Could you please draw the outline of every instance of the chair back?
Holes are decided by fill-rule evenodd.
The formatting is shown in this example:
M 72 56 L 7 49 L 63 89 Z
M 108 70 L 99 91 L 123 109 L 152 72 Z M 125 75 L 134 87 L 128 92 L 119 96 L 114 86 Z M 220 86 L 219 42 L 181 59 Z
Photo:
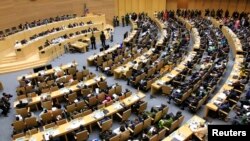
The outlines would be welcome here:
M 28 117 L 30 118 L 25 118 L 25 123 L 28 129 L 29 128 L 34 127 L 38 125 L 38 123 L 36 117 Z
M 131 109 L 127 109 L 129 110 L 124 111 L 122 117 L 122 121 L 124 121 L 128 120 L 131 114 Z
M 127 141 L 129 139 L 130 135 L 130 131 L 128 130 L 125 131 L 120 134 L 120 141 Z
M 134 135 L 136 135 L 140 133 L 143 129 L 143 122 L 141 122 L 135 126 L 134 131 Z
M 111 120 L 113 119 L 110 119 L 108 120 L 104 122 L 103 122 L 101 126 L 102 126 L 102 132 L 109 130 L 112 126 L 113 121 Z
M 79 141 L 86 141 L 88 139 L 89 135 L 88 131 L 86 130 L 76 133 L 76 140 Z

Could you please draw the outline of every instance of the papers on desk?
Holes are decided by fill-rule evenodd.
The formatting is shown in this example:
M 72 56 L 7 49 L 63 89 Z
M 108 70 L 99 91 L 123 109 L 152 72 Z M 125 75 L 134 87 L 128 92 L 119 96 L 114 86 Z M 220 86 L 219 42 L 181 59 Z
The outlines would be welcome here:
M 60 67 L 55 67 L 54 70 L 55 72 L 59 72 L 62 71 Z
M 61 94 L 66 94 L 70 92 L 70 89 L 68 88 L 64 88 L 60 89 L 60 91 Z
M 189 124 L 189 128 L 193 131 L 194 131 L 200 127 L 200 123 L 196 121 L 191 121 Z
M 101 77 L 95 77 L 95 81 L 99 82 L 101 79 Z
M 102 110 L 98 110 L 93 112 L 93 117 L 96 119 L 100 119 L 104 117 L 105 115 L 103 111 Z
M 47 93 L 44 93 L 40 95 L 41 100 L 42 99 L 45 99 L 51 96 Z
M 80 88 L 83 88 L 84 86 L 84 82 L 80 82 L 76 85 Z
M 53 128 L 49 128 L 49 129 L 44 130 L 44 134 L 45 140 L 49 140 L 49 136 L 51 135 L 54 136 L 58 134 L 59 132 L 59 131 Z
M 222 93 L 220 93 L 217 98 L 217 100 L 221 101 L 225 99 L 226 99 L 227 95 L 226 97 L 226 94 Z
M 79 126 L 84 124 L 85 123 L 84 120 L 77 118 L 78 119 L 71 120 L 70 123 L 70 129 L 74 129 L 79 127 Z
M 138 100 L 139 98 L 139 96 L 137 94 L 133 93 L 131 97 L 133 101 L 134 100 Z
M 104 70 L 106 71 L 110 69 L 110 67 L 105 67 Z
M 123 107 L 119 101 L 118 101 L 116 102 L 115 102 L 113 106 L 114 106 L 114 108 L 118 110 L 123 108 Z
M 184 135 L 178 134 L 176 134 L 172 137 L 174 138 L 170 141 L 184 141 L 186 139 L 182 136 Z
M 43 77 L 45 75 L 45 71 L 43 70 L 42 70 L 37 73 L 40 73 Z
M 164 82 L 162 80 L 158 80 L 155 82 L 159 85 L 164 85 Z
M 168 74 L 169 79 L 170 78 L 173 78 L 174 76 L 174 75 L 170 73 L 171 74 Z

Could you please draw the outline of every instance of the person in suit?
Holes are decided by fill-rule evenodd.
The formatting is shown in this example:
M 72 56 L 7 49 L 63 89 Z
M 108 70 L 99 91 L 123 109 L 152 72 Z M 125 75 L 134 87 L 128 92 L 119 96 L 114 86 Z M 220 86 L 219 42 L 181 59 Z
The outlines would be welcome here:
M 129 22 L 129 15 L 127 13 L 125 16 L 126 26 L 128 26 Z
M 93 33 L 92 34 L 92 35 L 90 39 L 91 41 L 91 45 L 92 49 L 96 49 L 96 39 Z
M 123 15 L 122 17 L 122 25 L 124 28 L 125 24 L 125 19 Z
M 100 37 L 101 43 L 102 41 L 102 46 L 105 47 L 106 45 L 105 40 L 106 42 L 106 37 L 103 31 L 102 30 Z
M 24 102 L 20 100 L 18 104 L 17 103 L 16 108 L 24 108 L 29 104 L 27 103 L 22 103 Z

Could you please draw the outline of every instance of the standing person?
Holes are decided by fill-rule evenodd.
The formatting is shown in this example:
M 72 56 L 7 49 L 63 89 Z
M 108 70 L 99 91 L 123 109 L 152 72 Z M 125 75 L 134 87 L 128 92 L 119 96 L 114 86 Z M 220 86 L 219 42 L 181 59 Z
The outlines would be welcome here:
M 110 42 L 113 42 L 113 32 L 111 28 L 110 31 Z
M 90 39 L 91 41 L 91 45 L 92 49 L 96 49 L 96 39 L 93 33 L 92 34 L 92 35 Z
M 117 15 L 116 18 L 116 26 L 119 26 L 119 19 Z
M 125 16 L 126 26 L 128 26 L 129 22 L 129 15 L 127 13 Z
M 106 37 L 103 31 L 102 30 L 100 37 L 100 39 L 102 43 L 103 48 L 105 48 L 106 44 L 105 45 Z
M 116 27 L 116 17 L 114 15 L 113 20 L 113 27 Z
M 124 28 L 125 24 L 125 19 L 123 15 L 122 17 L 122 25 Z

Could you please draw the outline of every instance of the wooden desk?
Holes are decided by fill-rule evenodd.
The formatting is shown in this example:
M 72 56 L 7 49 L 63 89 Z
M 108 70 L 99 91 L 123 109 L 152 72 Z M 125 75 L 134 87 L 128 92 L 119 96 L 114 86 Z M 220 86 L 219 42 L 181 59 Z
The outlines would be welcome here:
M 235 33 L 228 27 L 227 26 L 223 26 L 222 31 L 225 36 L 227 39 L 231 49 L 232 49 L 234 57 L 237 55 L 235 54 L 239 54 L 243 53 L 243 51 L 240 39 L 239 39 Z
M 160 38 L 157 42 L 156 45 L 162 45 L 164 41 L 164 39 L 165 39 L 167 35 L 167 31 L 165 29 L 167 28 L 163 22 L 163 21 L 160 20 L 156 17 L 154 18 L 153 19 L 159 28 L 162 34 Z
M 225 26 L 223 26 L 222 29 L 221 29 L 223 33 L 227 39 L 231 49 L 232 49 L 234 57 L 237 55 L 235 54 L 241 54 L 243 51 L 242 46 L 240 41 L 237 37 L 237 36 L 229 27 Z M 210 21 L 211 19 L 213 25 L 217 27 L 221 26 L 219 25 L 224 25 L 222 21 L 219 21 L 213 18 L 210 18 Z
M 109 53 L 110 53 L 118 49 L 120 46 L 121 45 L 117 44 L 108 49 L 104 51 L 98 53 L 90 56 L 91 57 L 88 57 L 87 61 L 88 65 L 93 65 L 94 64 L 94 60 L 98 57 L 97 56 L 101 57 L 108 54 Z
M 79 86 L 85 86 L 83 85 L 92 86 L 96 84 L 100 81 L 100 77 L 95 77 L 95 78 L 88 80 L 80 82 L 78 84 L 63 88 L 60 89 L 56 91 L 50 93 L 46 93 L 39 95 L 41 96 L 32 97 L 30 103 L 29 101 L 27 106 L 31 106 L 35 105 L 39 103 L 41 103 L 41 98 L 45 96 L 50 95 L 51 99 L 55 99 L 56 98 L 61 97 L 65 94 L 63 93 L 68 93 L 70 89 L 71 90 L 74 92 L 77 91 L 81 89 Z M 14 104 L 14 108 L 19 102 L 19 101 L 15 101 Z M 28 101 L 29 98 L 24 98 L 26 99 L 21 99 L 24 101 Z M 104 76 L 100 76 L 105 80 L 106 78 Z
M 138 26 L 137 28 L 137 23 L 134 21 L 130 19 L 130 21 L 132 28 L 132 32 L 128 33 L 129 34 L 128 37 L 127 37 L 122 41 L 125 43 L 127 43 L 131 41 L 134 37 L 138 31 L 137 30 Z
M 19 81 L 23 79 L 22 78 L 24 75 L 26 79 L 33 79 L 37 78 L 39 73 L 42 75 L 47 75 L 54 74 L 56 71 L 57 70 L 61 69 L 63 71 L 68 69 L 72 66 L 76 66 L 79 64 L 76 62 L 72 62 L 61 66 L 55 67 L 51 69 L 37 72 L 38 73 L 26 74 L 22 75 L 17 77 L 18 82 Z
M 89 46 L 88 45 L 87 43 L 80 42 L 78 41 L 70 45 L 75 48 L 76 48 L 82 52 L 83 52 L 83 53 L 87 51 L 87 49 L 85 49 Z
M 175 77 L 181 73 L 186 67 L 186 63 L 189 61 L 190 61 L 195 57 L 197 53 L 195 51 L 191 51 L 193 52 L 190 52 L 188 56 L 176 67 L 170 72 L 164 75 L 157 80 L 153 83 L 151 85 L 151 94 L 155 94 L 155 93 L 159 92 L 162 86 L 162 85 L 166 85 L 164 84 L 170 81 Z
M 132 61 L 129 62 L 124 65 L 117 67 L 114 71 L 114 78 L 117 79 L 122 77 L 122 73 L 124 76 L 128 70 L 132 67 L 133 67 L 134 64 L 133 63 L 135 60 L 138 64 L 140 62 L 147 61 L 148 58 L 149 60 L 149 58 L 153 53 L 154 48 L 152 48 L 146 52 L 142 55 L 138 57 Z
M 109 110 L 108 111 L 107 115 L 99 116 L 97 118 L 96 114 L 102 110 L 97 110 L 90 114 L 76 119 L 72 120 L 71 121 L 66 123 L 59 126 L 55 126 L 54 128 L 43 131 L 37 133 L 29 137 L 24 137 L 27 139 L 39 141 L 42 141 L 43 139 L 43 135 L 45 134 L 50 130 L 54 133 L 51 134 L 55 137 L 66 135 L 68 133 L 73 131 L 78 128 L 79 128 L 80 125 L 87 126 L 89 126 L 91 130 L 92 127 L 90 126 L 94 123 L 95 123 L 100 120 L 106 116 L 110 116 L 120 111 L 125 107 L 129 107 L 133 104 L 142 99 L 145 97 L 145 94 L 144 94 L 140 92 L 136 94 L 133 94 L 130 96 L 107 107 L 103 108 L 103 110 L 107 110 Z M 124 107 L 122 106 L 123 104 L 124 106 Z M 18 140 L 17 138 L 16 141 Z
M 232 84 L 233 83 L 238 80 L 238 78 L 241 68 L 241 66 L 244 60 L 242 59 L 245 58 L 241 55 L 236 55 L 235 62 L 235 63 L 231 72 L 227 79 L 227 80 L 217 93 L 214 96 L 208 104 L 206 104 L 206 105 L 204 113 L 204 117 L 207 117 L 210 110 L 216 112 L 218 109 L 218 107 L 215 103 L 219 104 L 224 102 L 227 98 L 227 96 L 223 93 L 225 90 L 229 90 L 233 89 Z
M 198 116 L 194 115 L 191 119 L 188 120 L 185 124 L 180 127 L 175 131 L 172 133 L 167 137 L 162 140 L 165 141 L 171 141 L 176 138 L 178 138 L 180 140 L 188 140 L 194 133 L 191 129 L 191 128 L 195 128 L 195 126 L 199 127 L 201 123 L 206 123 L 204 122 L 206 121 Z

